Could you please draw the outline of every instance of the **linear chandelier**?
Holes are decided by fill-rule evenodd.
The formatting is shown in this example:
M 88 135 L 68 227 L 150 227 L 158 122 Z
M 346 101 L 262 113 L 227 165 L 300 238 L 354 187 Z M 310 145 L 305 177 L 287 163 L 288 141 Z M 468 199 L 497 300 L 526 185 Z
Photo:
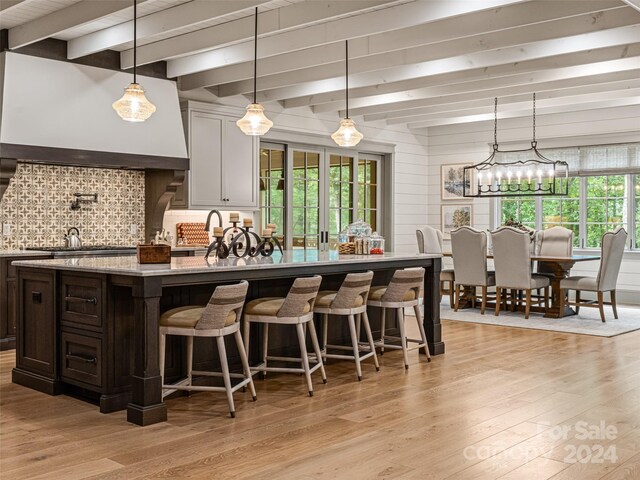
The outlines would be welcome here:
M 561 161 L 554 161 L 545 157 L 538 151 L 536 138 L 535 93 L 533 93 L 533 133 L 531 148 L 519 150 L 499 150 L 497 138 L 497 109 L 498 99 L 494 98 L 494 140 L 492 154 L 484 161 L 475 165 L 464 167 L 463 192 L 463 197 L 508 197 L 554 195 L 568 195 L 568 163 Z
M 136 66 L 137 58 L 136 54 L 137 48 L 137 0 L 134 0 L 133 4 L 134 8 L 133 35 L 133 82 L 126 87 L 124 95 L 118 100 L 111 105 L 117 113 L 123 120 L 131 122 L 142 122 L 146 120 L 156 111 L 156 107 L 146 98 L 144 89 L 141 85 L 137 83 Z
M 349 88 L 348 79 L 349 74 L 348 65 L 348 41 L 345 41 L 345 89 L 346 109 L 346 113 L 344 118 L 340 120 L 340 126 L 338 130 L 331 135 L 331 137 L 339 146 L 346 147 L 351 147 L 357 145 L 363 138 L 363 134 L 356 129 L 355 123 L 349 116 L 349 99 L 348 92 Z
M 254 136 L 260 136 L 266 134 L 273 125 L 272 121 L 268 119 L 264 113 L 264 108 L 261 104 L 257 103 L 257 53 L 258 31 L 258 9 L 256 6 L 255 11 L 254 40 L 254 71 L 253 94 L 253 102 L 247 106 L 245 116 L 235 123 L 241 131 L 247 135 Z

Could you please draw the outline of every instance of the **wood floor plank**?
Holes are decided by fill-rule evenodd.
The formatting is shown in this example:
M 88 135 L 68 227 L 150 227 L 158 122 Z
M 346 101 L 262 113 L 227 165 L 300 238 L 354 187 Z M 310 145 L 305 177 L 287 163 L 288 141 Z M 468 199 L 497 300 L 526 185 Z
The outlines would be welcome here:
M 364 366 L 364 380 L 356 381 L 352 362 L 333 361 L 327 366 L 328 384 L 314 377 L 315 396 L 308 398 L 303 377 L 277 374 L 256 382 L 258 401 L 252 403 L 249 394 L 235 393 L 237 418 L 229 419 L 225 395 L 208 392 L 167 399 L 169 422 L 142 428 L 127 423 L 124 412 L 101 415 L 96 406 L 65 395 L 53 397 L 10 383 L 15 356 L 12 351 L 0 352 L 0 476 L 14 480 L 42 478 L 132 480 L 145 478 L 262 479 L 446 479 L 544 479 L 565 480 L 638 478 L 640 438 L 640 332 L 607 338 L 442 321 L 447 353 L 429 363 L 412 351 L 409 370 L 402 368 L 401 351 L 386 352 L 380 359 L 382 370 L 377 374 L 370 365 Z M 601 463 L 565 463 L 566 447 L 573 441 L 553 433 L 581 421 L 596 425 L 600 420 L 617 428 L 617 436 L 603 444 L 617 447 L 618 461 Z M 596 439 L 581 442 L 590 448 L 597 446 Z

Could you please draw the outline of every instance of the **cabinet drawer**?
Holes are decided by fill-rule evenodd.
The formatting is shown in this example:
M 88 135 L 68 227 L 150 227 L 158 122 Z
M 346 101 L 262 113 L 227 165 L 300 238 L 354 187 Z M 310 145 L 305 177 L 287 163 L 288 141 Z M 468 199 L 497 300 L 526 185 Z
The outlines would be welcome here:
M 62 344 L 62 356 L 61 360 L 62 368 L 61 376 L 65 380 L 77 381 L 98 387 L 102 387 L 102 342 L 101 338 L 81 335 L 63 331 L 61 336 Z
M 60 295 L 61 317 L 63 322 L 70 322 L 100 328 L 102 327 L 103 312 L 102 281 L 100 278 L 80 276 L 62 275 L 62 287 Z

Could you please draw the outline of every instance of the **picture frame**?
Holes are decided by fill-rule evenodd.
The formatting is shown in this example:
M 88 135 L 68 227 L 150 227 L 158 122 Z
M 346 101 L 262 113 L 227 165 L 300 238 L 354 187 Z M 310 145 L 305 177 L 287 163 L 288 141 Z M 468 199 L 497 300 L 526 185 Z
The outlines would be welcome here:
M 473 204 L 443 204 L 441 207 L 441 229 L 445 238 L 450 238 L 451 231 L 462 226 L 473 226 Z
M 441 166 L 441 200 L 459 200 L 464 199 L 464 167 L 472 166 L 470 164 L 446 164 Z M 471 191 L 472 182 L 467 181 L 466 189 Z

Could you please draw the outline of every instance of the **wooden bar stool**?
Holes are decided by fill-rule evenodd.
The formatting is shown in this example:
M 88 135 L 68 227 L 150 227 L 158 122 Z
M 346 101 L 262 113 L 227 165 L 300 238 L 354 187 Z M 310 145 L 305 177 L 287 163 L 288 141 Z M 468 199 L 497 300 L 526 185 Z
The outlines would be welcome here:
M 385 348 L 394 349 L 402 349 L 405 368 L 408 369 L 408 351 L 424 347 L 429 363 L 431 360 L 419 305 L 420 293 L 424 283 L 425 269 L 420 267 L 394 271 L 395 272 L 388 286 L 377 286 L 371 287 L 367 303 L 368 307 L 382 307 L 381 324 L 381 338 L 374 344 L 381 348 L 382 353 Z M 404 310 L 408 307 L 413 307 L 422 339 L 408 339 L 405 332 L 405 321 Z M 385 335 L 385 318 L 387 309 L 395 309 L 397 315 L 400 337 L 390 336 Z M 384 340 L 400 340 L 400 345 L 387 344 Z M 408 342 L 417 343 L 416 347 L 408 348 Z
M 178 390 L 201 391 L 226 391 L 231 417 L 235 417 L 233 393 L 248 384 L 254 401 L 257 397 L 253 383 L 246 353 L 240 332 L 240 319 L 248 288 L 248 282 L 243 281 L 238 284 L 217 287 L 206 306 L 188 306 L 176 308 L 165 312 L 160 319 L 160 356 L 159 360 L 163 386 L 163 397 Z M 187 378 L 173 384 L 164 385 L 164 370 L 167 335 L 178 335 L 187 337 Z M 193 337 L 215 337 L 221 365 L 222 372 L 193 371 Z M 234 335 L 243 368 L 243 374 L 229 373 L 224 337 L 232 334 Z M 225 387 L 205 386 L 197 386 L 192 384 L 193 375 L 222 377 Z M 242 378 L 240 382 L 234 386 L 231 385 L 231 378 Z
M 322 314 L 323 322 L 322 353 L 323 361 L 327 358 L 346 359 L 355 361 L 358 380 L 362 380 L 361 361 L 373 356 L 376 371 L 380 370 L 367 313 L 367 300 L 373 275 L 372 271 L 348 274 L 338 291 L 319 291 L 313 312 Z M 338 345 L 327 345 L 329 315 L 338 316 L 347 316 L 351 337 L 352 346 Z M 356 315 L 358 319 L 358 323 L 363 322 L 368 341 L 368 347 L 361 346 L 359 342 L 359 329 L 356 329 Z M 352 350 L 353 355 L 333 354 L 327 353 L 327 349 Z M 359 354 L 365 348 L 367 353 Z
M 322 278 L 317 276 L 302 278 L 297 278 L 285 298 L 279 297 L 269 297 L 253 300 L 247 303 L 244 314 L 244 335 L 245 349 L 249 351 L 250 323 L 264 323 L 263 336 L 263 359 L 261 364 L 251 367 L 251 371 L 264 372 L 305 373 L 309 395 L 313 397 L 313 386 L 310 374 L 320 369 L 324 384 L 327 381 L 317 337 L 313 323 L 313 309 Z M 295 325 L 301 353 L 300 358 L 268 356 L 268 324 Z M 305 336 L 305 326 L 311 321 L 310 335 L 315 355 L 316 363 L 311 368 L 307 351 Z M 288 362 L 301 362 L 301 368 L 281 367 L 271 367 L 267 365 L 269 360 L 274 360 Z

